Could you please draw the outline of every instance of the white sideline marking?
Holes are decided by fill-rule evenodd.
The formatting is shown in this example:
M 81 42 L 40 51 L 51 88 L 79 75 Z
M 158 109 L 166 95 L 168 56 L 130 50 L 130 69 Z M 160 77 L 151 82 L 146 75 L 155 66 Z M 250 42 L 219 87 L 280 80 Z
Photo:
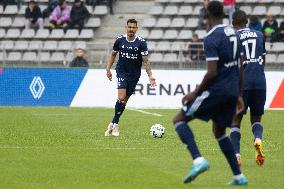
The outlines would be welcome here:
M 127 108 L 127 109 L 139 112 L 145 114 L 156 116 L 160 117 L 164 115 L 162 115 L 157 113 L 153 113 L 138 109 L 131 108 Z

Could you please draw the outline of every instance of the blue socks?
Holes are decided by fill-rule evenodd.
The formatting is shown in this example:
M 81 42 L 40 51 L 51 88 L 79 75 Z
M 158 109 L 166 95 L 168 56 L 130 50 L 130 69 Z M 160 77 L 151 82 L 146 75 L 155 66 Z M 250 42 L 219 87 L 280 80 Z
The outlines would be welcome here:
M 260 122 L 256 122 L 252 124 L 252 131 L 256 140 L 256 138 L 262 139 L 263 127 Z
M 235 152 L 235 154 L 240 154 L 240 140 L 241 138 L 240 125 L 234 125 L 231 127 L 230 134 L 230 138 L 234 148 Z
M 234 148 L 228 136 L 224 135 L 223 136 L 217 139 L 219 144 L 220 148 L 225 156 L 229 164 L 234 175 L 237 175 L 241 174 L 240 168 L 237 162 L 237 160 L 235 154 Z
M 120 116 L 121 116 L 125 108 L 125 105 L 120 101 L 118 99 L 115 105 L 115 114 L 113 118 L 112 123 L 114 123 L 118 124 Z
M 193 159 L 196 159 L 197 157 L 201 157 L 201 155 L 195 141 L 194 136 L 190 128 L 187 124 L 186 122 L 181 121 L 174 124 L 175 128 L 175 129 L 180 138 L 181 141 L 185 144 Z

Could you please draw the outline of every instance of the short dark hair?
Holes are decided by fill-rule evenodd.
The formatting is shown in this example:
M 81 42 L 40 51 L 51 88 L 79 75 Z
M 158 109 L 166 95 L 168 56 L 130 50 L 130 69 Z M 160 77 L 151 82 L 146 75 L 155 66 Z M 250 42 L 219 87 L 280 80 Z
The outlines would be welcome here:
M 232 18 L 233 18 L 233 25 L 246 25 L 248 21 L 247 20 L 247 15 L 244 11 L 240 10 L 236 10 L 238 11 L 235 11 Z
M 138 21 L 137 23 L 137 20 L 132 18 L 133 19 L 128 19 L 127 21 L 127 25 L 129 23 L 135 23 L 137 26 Z
M 223 4 L 221 2 L 217 1 L 210 1 L 207 7 L 208 14 L 213 17 L 215 18 L 222 19 L 224 17 Z

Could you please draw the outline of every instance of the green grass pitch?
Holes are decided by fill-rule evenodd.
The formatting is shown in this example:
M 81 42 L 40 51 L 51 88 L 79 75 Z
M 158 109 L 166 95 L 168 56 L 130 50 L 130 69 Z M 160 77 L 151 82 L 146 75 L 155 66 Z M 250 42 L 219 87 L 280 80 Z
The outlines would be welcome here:
M 104 137 L 104 132 L 113 115 L 113 109 L 97 108 L 37 108 L 15 107 L 0 107 L 0 189 L 7 189 L 51 189 L 95 189 L 156 189 L 199 188 L 203 189 L 208 188 L 229 188 L 225 185 L 233 176 L 219 149 L 211 131 L 211 123 L 196 121 L 191 123 L 194 133 L 202 154 L 209 162 L 211 167 L 209 171 L 201 175 L 192 183 L 185 185 L 181 181 L 191 165 L 191 158 L 178 138 L 172 126 L 172 118 L 177 110 L 167 110 L 153 109 L 145 111 L 164 115 L 161 117 L 153 116 L 127 109 L 121 119 L 120 124 L 120 131 L 121 135 L 117 138 L 111 137 Z M 242 130 L 241 152 L 243 163 L 242 169 L 249 181 L 247 188 L 268 189 L 284 189 L 284 183 L 284 126 L 283 122 L 284 111 L 266 111 L 263 119 L 264 131 L 264 148 L 266 156 L 266 161 L 263 167 L 257 166 L 254 159 L 253 138 L 247 115 L 244 120 Z M 149 132 L 150 126 L 156 123 L 160 123 L 167 129 L 164 138 L 160 139 L 151 138 Z

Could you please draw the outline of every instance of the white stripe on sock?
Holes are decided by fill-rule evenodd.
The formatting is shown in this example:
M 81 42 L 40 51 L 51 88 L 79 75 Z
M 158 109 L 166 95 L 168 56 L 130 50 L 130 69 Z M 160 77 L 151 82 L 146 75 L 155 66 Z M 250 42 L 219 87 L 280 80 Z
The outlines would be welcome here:
M 183 121 L 178 121 L 180 122 L 176 122 L 174 125 L 175 129 L 176 128 L 181 125 L 187 122 Z
M 241 133 L 240 130 L 240 128 L 234 127 L 230 129 L 230 133 L 235 132 Z
M 218 142 L 226 138 L 227 136 L 225 133 L 224 135 L 218 138 L 217 139 Z

